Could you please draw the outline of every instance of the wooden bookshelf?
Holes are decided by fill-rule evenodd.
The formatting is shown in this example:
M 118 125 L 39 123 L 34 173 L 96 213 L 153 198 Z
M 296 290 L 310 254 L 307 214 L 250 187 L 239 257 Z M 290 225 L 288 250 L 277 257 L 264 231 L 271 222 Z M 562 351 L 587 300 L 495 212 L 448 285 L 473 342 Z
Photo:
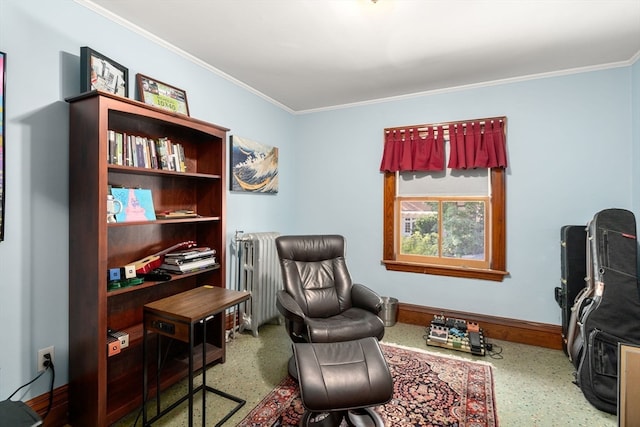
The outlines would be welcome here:
M 224 288 L 226 282 L 225 245 L 226 142 L 228 129 L 186 116 L 172 113 L 133 100 L 95 91 L 68 99 L 70 115 L 69 241 L 69 421 L 74 426 L 108 426 L 140 406 L 142 402 L 142 307 L 146 304 L 206 284 Z M 122 267 L 188 239 L 216 249 L 220 265 L 195 273 L 171 276 L 169 281 L 144 283 L 140 285 L 111 291 L 107 290 L 107 269 Z M 120 165 L 109 163 L 108 130 L 154 138 L 169 138 L 183 147 L 186 172 Z M 161 211 L 190 209 L 198 213 L 198 217 L 107 224 L 106 209 L 109 185 L 151 190 L 155 209 Z M 207 364 L 225 362 L 225 323 L 221 320 L 213 327 L 209 326 L 207 337 L 197 337 L 199 345 L 207 345 Z M 175 342 L 169 350 L 170 360 L 165 367 L 167 374 L 160 387 L 167 387 L 186 376 L 187 370 L 182 359 L 187 347 Z M 129 346 L 114 356 L 107 357 L 107 328 L 129 332 Z

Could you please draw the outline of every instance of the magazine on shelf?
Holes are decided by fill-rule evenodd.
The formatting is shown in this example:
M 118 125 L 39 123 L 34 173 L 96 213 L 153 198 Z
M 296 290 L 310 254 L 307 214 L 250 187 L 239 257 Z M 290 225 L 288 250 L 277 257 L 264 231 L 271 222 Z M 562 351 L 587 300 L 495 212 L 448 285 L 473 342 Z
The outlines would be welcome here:
M 216 254 L 216 250 L 209 247 L 194 247 L 196 248 L 191 248 L 172 252 L 165 254 L 165 259 L 169 258 L 173 258 L 185 260 L 200 258 L 214 255 Z
M 207 255 L 201 257 L 186 259 L 175 257 L 165 257 L 163 262 L 166 264 L 177 266 L 189 264 L 206 259 L 208 259 L 212 258 L 215 263 L 216 257 L 212 255 Z
M 213 257 L 204 258 L 193 261 L 185 262 L 179 265 L 170 264 L 166 262 L 161 265 L 161 268 L 171 273 L 185 273 L 211 267 L 216 265 L 216 259 L 212 256 Z

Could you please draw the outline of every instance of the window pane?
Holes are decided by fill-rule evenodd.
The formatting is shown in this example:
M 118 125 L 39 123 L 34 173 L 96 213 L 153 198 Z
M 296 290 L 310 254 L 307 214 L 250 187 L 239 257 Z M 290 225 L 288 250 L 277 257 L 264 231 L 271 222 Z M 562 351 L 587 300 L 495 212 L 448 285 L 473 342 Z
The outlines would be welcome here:
M 443 209 L 443 225 L 442 256 L 448 258 L 470 259 L 482 261 L 485 259 L 485 203 L 480 201 L 453 201 L 442 203 Z
M 401 201 L 401 214 L 402 220 L 405 225 L 404 231 L 402 236 L 401 253 L 406 254 L 429 256 L 439 256 L 439 203 L 430 201 Z M 412 226 L 408 228 L 405 226 L 408 222 Z

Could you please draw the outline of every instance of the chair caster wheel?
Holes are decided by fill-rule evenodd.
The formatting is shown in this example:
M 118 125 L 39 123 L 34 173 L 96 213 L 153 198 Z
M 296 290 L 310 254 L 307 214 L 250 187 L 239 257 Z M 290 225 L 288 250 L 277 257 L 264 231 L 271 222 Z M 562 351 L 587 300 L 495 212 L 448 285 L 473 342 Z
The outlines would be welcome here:
M 300 427 L 339 427 L 343 418 L 343 412 L 315 412 L 305 411 L 302 418 L 300 422 Z

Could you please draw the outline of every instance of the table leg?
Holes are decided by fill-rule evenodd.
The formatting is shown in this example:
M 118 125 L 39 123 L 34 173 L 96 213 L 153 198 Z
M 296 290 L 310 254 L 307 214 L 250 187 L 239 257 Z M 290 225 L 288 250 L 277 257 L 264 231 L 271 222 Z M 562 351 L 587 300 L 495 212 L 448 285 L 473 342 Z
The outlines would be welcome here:
M 206 382 L 206 353 L 207 333 L 207 329 L 206 327 L 208 319 L 203 319 L 203 331 L 202 354 L 202 427 L 206 427 L 205 422 L 206 395 L 207 391 Z
M 147 397 L 148 384 L 147 359 L 147 331 L 145 326 L 143 326 L 143 347 L 142 351 L 143 355 L 143 378 L 142 411 L 142 425 L 145 426 L 147 425 L 146 403 Z
M 158 334 L 157 338 L 156 355 L 157 360 L 156 371 L 156 414 L 160 414 L 161 409 L 160 394 L 160 374 L 162 361 L 161 352 L 161 341 L 162 335 Z
M 188 423 L 189 427 L 193 427 L 193 365 L 194 359 L 193 355 L 194 343 L 194 326 L 192 322 L 189 327 L 189 335 L 190 333 L 189 342 L 189 362 L 188 367 L 189 371 L 188 376 L 188 394 L 189 414 L 189 418 Z

